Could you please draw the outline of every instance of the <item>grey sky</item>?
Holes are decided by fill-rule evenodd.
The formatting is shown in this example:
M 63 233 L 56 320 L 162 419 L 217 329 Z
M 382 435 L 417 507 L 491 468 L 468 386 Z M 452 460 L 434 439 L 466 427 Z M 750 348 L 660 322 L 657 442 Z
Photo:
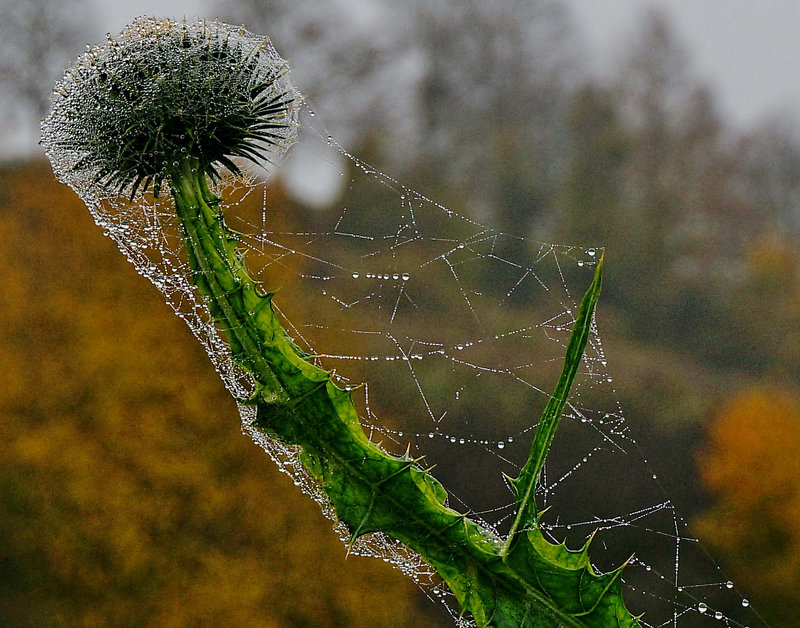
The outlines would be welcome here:
M 730 116 L 732 122 L 746 126 L 776 112 L 790 114 L 794 120 L 800 119 L 800 1 L 796 0 L 566 0 L 574 9 L 580 25 L 585 31 L 601 63 L 609 62 L 630 42 L 636 23 L 647 8 L 652 6 L 664 9 L 682 43 L 687 46 L 692 67 L 703 80 L 711 85 L 718 96 L 722 111 Z

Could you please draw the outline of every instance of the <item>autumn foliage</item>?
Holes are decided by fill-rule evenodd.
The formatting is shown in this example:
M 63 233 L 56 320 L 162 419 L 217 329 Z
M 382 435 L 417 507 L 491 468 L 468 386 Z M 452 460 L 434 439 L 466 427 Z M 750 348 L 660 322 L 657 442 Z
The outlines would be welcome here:
M 724 562 L 737 584 L 759 596 L 753 601 L 781 626 L 800 626 L 800 616 L 797 612 L 797 591 L 800 586 L 800 400 L 785 391 L 763 388 L 754 388 L 735 397 L 718 413 L 709 426 L 709 441 L 699 458 L 702 480 L 714 497 L 714 505 L 696 521 L 696 529 L 702 539 Z
M 0 374 L 0 625 L 141 626 L 393 626 L 400 627 L 446 625 L 450 622 L 420 594 L 411 580 L 379 561 L 349 556 L 316 506 L 276 470 L 269 457 L 240 432 L 236 408 L 201 349 L 180 320 L 164 304 L 160 293 L 140 277 L 92 222 L 83 204 L 69 189 L 54 182 L 48 168 L 39 164 L 0 171 L 0 263 L 4 282 L 0 295 Z

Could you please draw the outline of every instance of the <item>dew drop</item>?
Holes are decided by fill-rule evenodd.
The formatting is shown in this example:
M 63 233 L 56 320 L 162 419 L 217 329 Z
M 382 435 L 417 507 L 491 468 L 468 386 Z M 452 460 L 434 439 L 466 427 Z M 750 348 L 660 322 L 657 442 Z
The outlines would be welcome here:
M 433 439 L 435 435 L 434 432 L 429 432 L 428 437 L 431 439 Z
M 698 611 L 703 614 L 707 612 L 708 610 L 708 606 L 704 603 L 702 602 L 698 604 Z
M 723 615 L 721 611 L 716 611 L 714 614 L 715 619 L 720 620 L 723 618 Z
M 596 250 L 593 248 L 591 248 L 586 251 L 587 255 L 594 257 L 596 254 Z
M 741 604 L 744 607 L 749 607 L 750 604 L 748 599 L 742 599 Z
M 403 281 L 407 281 L 410 279 L 410 275 L 408 273 L 404 273 L 400 276 Z
M 354 272 L 353 274 L 352 272 L 352 278 L 354 279 L 358 279 L 360 275 L 358 272 Z
M 725 583 L 726 588 L 731 589 L 733 589 L 734 585 L 734 583 L 730 580 Z
M 505 447 L 505 443 L 501 441 L 500 440 L 497 444 L 497 448 L 499 449 L 503 449 Z

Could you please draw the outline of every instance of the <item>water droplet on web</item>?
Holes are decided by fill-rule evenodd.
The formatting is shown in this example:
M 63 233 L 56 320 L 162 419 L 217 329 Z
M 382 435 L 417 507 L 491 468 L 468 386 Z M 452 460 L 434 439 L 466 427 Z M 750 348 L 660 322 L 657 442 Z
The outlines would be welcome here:
M 487 269 L 498 261 L 528 264 L 530 260 L 511 259 L 510 255 L 518 255 L 503 245 L 505 235 L 491 230 L 471 222 L 453 226 L 460 218 L 459 214 L 443 207 L 439 207 L 429 201 L 424 201 L 412 191 L 399 185 L 391 187 L 394 194 L 394 205 L 390 201 L 384 209 L 394 212 L 388 233 L 394 234 L 392 242 L 380 239 L 385 232 L 373 230 L 369 216 L 350 218 L 355 210 L 339 205 L 337 218 L 341 221 L 341 233 L 334 233 L 336 229 L 327 229 L 326 242 L 318 238 L 312 243 L 308 234 L 289 233 L 285 234 L 269 231 L 268 218 L 272 205 L 268 204 L 266 194 L 263 201 L 264 217 L 262 221 L 262 233 L 255 236 L 244 236 L 242 242 L 253 250 L 257 249 L 263 254 L 267 247 L 276 244 L 282 246 L 286 245 L 279 239 L 284 235 L 309 241 L 302 243 L 290 240 L 284 251 L 294 256 L 312 259 L 316 256 L 324 262 L 333 264 L 329 267 L 344 286 L 328 294 L 325 299 L 320 299 L 320 293 L 326 294 L 319 287 L 324 284 L 324 277 L 314 276 L 310 270 L 301 270 L 294 276 L 304 282 L 312 282 L 313 289 L 307 291 L 310 299 L 316 299 L 318 304 L 324 301 L 328 304 L 332 302 L 327 296 L 347 302 L 348 307 L 352 301 L 354 313 L 359 308 L 368 308 L 380 318 L 388 312 L 392 313 L 391 322 L 406 333 L 403 324 L 427 325 L 410 319 L 404 320 L 406 313 L 425 305 L 419 294 L 407 284 L 400 283 L 410 281 L 410 274 L 406 272 L 394 272 L 394 269 L 405 268 L 424 271 L 419 277 L 415 276 L 413 288 L 417 287 L 417 279 L 424 278 L 426 284 L 425 289 L 432 289 L 427 283 L 433 284 L 434 275 L 429 275 L 428 269 L 441 262 L 449 265 L 454 274 L 454 278 L 446 277 L 458 290 L 453 293 L 460 295 L 459 303 L 447 305 L 453 308 L 462 305 L 469 299 L 466 310 L 459 316 L 478 317 L 486 319 L 486 312 L 480 309 L 492 299 L 491 294 L 483 290 L 481 282 L 472 282 L 477 277 L 469 274 L 474 266 L 476 274 Z M 464 408 L 461 402 L 482 396 L 484 389 L 471 387 L 479 386 L 483 380 L 491 380 L 489 384 L 494 384 L 499 378 L 511 376 L 521 380 L 528 377 L 527 372 L 529 357 L 513 357 L 509 359 L 520 362 L 491 364 L 483 370 L 485 365 L 481 361 L 496 350 L 503 352 L 506 343 L 513 348 L 516 341 L 520 344 L 520 356 L 523 342 L 527 342 L 536 333 L 543 332 L 548 339 L 562 338 L 561 334 L 569 331 L 568 327 L 574 317 L 574 312 L 560 301 L 571 301 L 575 294 L 572 289 L 571 281 L 554 274 L 553 283 L 542 287 L 547 291 L 554 289 L 553 295 L 561 289 L 569 288 L 567 298 L 559 300 L 559 310 L 552 312 L 546 324 L 524 328 L 520 325 L 501 329 L 489 327 L 479 335 L 471 331 L 460 331 L 438 337 L 432 336 L 424 342 L 420 343 L 411 329 L 410 336 L 401 337 L 397 334 L 392 335 L 398 339 L 394 345 L 384 343 L 389 338 L 387 328 L 383 330 L 384 336 L 374 334 L 383 344 L 367 345 L 371 335 L 360 336 L 366 349 L 360 347 L 358 343 L 349 343 L 345 349 L 340 345 L 330 351 L 331 360 L 359 360 L 358 364 L 366 368 L 378 364 L 381 373 L 413 374 L 413 378 L 420 392 L 427 392 L 426 385 L 430 376 L 426 369 L 439 369 L 442 365 L 453 366 L 453 378 L 458 374 L 457 369 L 463 369 L 467 375 L 469 382 L 454 379 L 448 383 L 448 392 L 438 395 L 432 390 L 429 418 L 433 421 L 426 424 L 413 424 L 405 426 L 408 432 L 416 453 L 422 454 L 426 448 L 450 446 L 450 444 L 464 445 L 468 443 L 472 446 L 458 451 L 456 455 L 466 455 L 466 449 L 473 455 L 484 455 L 497 464 L 514 449 L 514 438 L 508 436 L 509 430 L 514 430 L 521 443 L 526 442 L 536 418 L 531 418 L 529 423 L 512 427 L 507 426 L 501 431 L 488 438 L 475 431 L 470 424 L 474 419 L 468 416 L 472 408 Z M 144 217 L 153 224 L 152 229 L 145 227 L 145 221 L 135 222 L 130 233 L 123 238 L 129 240 L 143 236 L 151 244 L 147 252 L 141 253 L 145 246 L 136 244 L 137 257 L 134 263 L 143 264 L 146 257 L 152 252 L 153 256 L 158 257 L 172 252 L 164 250 L 162 234 L 162 224 L 171 220 L 159 205 L 154 204 L 149 206 Z M 582 423 L 588 423 L 589 430 L 597 427 L 600 433 L 611 438 L 620 438 L 624 440 L 625 427 L 622 423 L 624 418 L 618 409 L 602 415 L 603 410 L 599 407 L 582 407 L 586 401 L 581 401 L 580 407 L 575 409 L 571 415 Z M 597 263 L 602 250 L 544 245 L 540 250 L 541 254 L 541 263 L 547 264 L 551 261 L 583 267 L 591 267 Z M 581 400 L 592 399 L 591 392 L 593 386 L 605 386 L 607 374 L 597 363 L 607 366 L 598 339 L 597 347 L 592 347 L 586 358 L 586 372 L 584 381 L 579 383 L 584 393 Z M 167 299 L 180 300 L 191 278 L 185 260 L 170 266 L 166 270 L 168 281 L 156 279 L 155 284 L 168 292 Z M 530 283 L 530 279 L 539 275 L 534 265 L 540 263 L 538 258 L 530 266 L 522 266 L 523 272 L 512 278 L 509 274 L 510 284 L 500 284 L 497 293 L 509 295 L 522 293 Z M 588 474 L 588 457 L 592 456 L 593 466 L 601 464 L 602 457 L 585 454 L 590 450 L 586 448 L 582 451 L 576 451 L 569 461 L 576 475 Z M 218 360 L 220 365 L 218 369 L 225 379 L 230 379 L 233 366 L 225 353 L 227 349 L 225 343 L 210 342 L 213 354 L 212 358 Z M 204 305 L 202 310 L 192 311 L 190 325 L 200 330 L 204 337 L 215 334 L 214 328 L 208 324 L 210 315 Z M 442 211 L 441 218 L 447 217 L 451 221 L 441 227 L 441 232 L 428 232 L 424 223 L 425 215 L 418 212 L 418 208 L 424 208 L 420 211 Z M 373 430 L 395 436 L 397 440 L 404 439 L 404 431 L 395 432 L 389 427 L 380 427 L 380 417 L 375 415 L 370 407 L 374 400 L 368 398 L 365 419 L 375 423 L 368 427 Z M 373 247 L 357 251 L 351 251 L 348 245 L 344 247 L 331 246 L 320 251 L 312 246 L 332 244 L 336 244 L 337 240 L 334 236 L 345 235 L 354 245 Z M 347 343 L 352 334 L 358 333 L 362 323 L 356 318 L 354 323 L 345 323 L 341 334 L 343 343 Z M 634 510 L 621 512 L 620 522 L 609 520 L 605 522 L 611 528 L 628 524 Z M 406 239 L 414 242 L 415 256 L 404 256 L 403 248 L 397 245 Z M 659 577 L 651 572 L 664 573 L 663 564 L 657 563 L 651 568 L 648 564 L 642 572 L 646 571 L 651 579 Z M 374 272 L 346 271 L 354 265 L 361 267 L 368 264 L 381 269 L 380 273 Z M 475 239 L 461 229 L 464 224 L 476 227 L 480 239 Z M 742 613 L 741 607 L 747 607 L 750 603 L 737 596 L 732 603 Z M 717 589 L 722 592 L 726 591 L 727 584 L 721 576 L 714 579 Z M 313 327 L 309 325 L 309 345 L 323 345 L 314 336 Z M 324 131 L 315 135 L 314 141 L 321 145 L 325 143 L 327 133 Z M 383 177 L 380 173 L 362 168 L 358 175 L 366 174 L 376 178 Z M 564 530 L 564 522 L 571 519 L 562 519 L 553 526 L 552 531 Z M 512 288 L 519 276 L 523 276 L 520 290 L 515 293 Z M 202 303 L 202 296 L 188 294 L 192 303 Z M 450 325 L 450 315 L 448 310 L 448 315 L 439 322 L 447 329 Z M 423 447 L 425 434 L 438 442 Z M 566 530 L 583 530 L 577 525 L 567 525 Z M 696 602 L 688 602 L 697 613 L 700 609 Z M 705 608 L 702 612 L 707 616 L 713 617 L 714 613 Z M 296 334 L 301 345 L 303 344 L 304 333 Z M 553 483 L 554 491 L 559 488 L 561 479 Z M 355 287 L 365 287 L 365 293 L 359 294 Z M 328 143 L 335 146 L 335 140 L 327 135 Z M 315 112 L 307 109 L 306 113 L 313 119 Z M 342 177 L 347 176 L 343 168 L 337 174 Z M 349 276 L 355 281 L 351 284 L 345 280 Z M 425 432 L 424 427 L 435 427 L 429 432 Z M 347 251 L 340 257 L 336 250 Z M 446 412 L 449 407 L 454 407 L 457 411 Z M 575 513 L 565 513 L 565 517 L 572 517 Z M 542 275 L 543 278 L 550 276 L 546 270 Z M 340 386 L 347 380 L 337 379 Z M 553 333 L 557 324 L 560 333 Z M 179 153 L 176 157 L 180 162 L 183 158 Z M 540 384 L 525 380 L 525 384 Z M 436 596 L 443 594 L 442 590 L 437 590 Z M 580 394 L 581 390 L 576 387 L 575 394 Z M 264 449 L 271 450 L 271 445 L 267 444 Z M 381 226 L 385 222 L 383 218 L 378 222 Z M 320 327 L 326 333 L 332 330 Z M 453 310 L 453 318 L 459 313 Z M 598 467 L 597 472 L 602 473 L 603 469 Z M 611 537 L 609 543 L 613 543 L 615 538 Z M 313 354 L 318 353 L 310 349 L 309 353 Z M 647 594 L 646 589 L 641 589 L 643 594 Z M 504 452 L 504 448 L 509 448 L 510 452 Z M 557 254 L 561 256 L 561 260 L 556 259 Z M 367 279 L 362 285 L 361 278 Z M 306 124 L 311 124 L 310 120 L 306 119 Z M 228 203 L 229 207 L 238 203 Z M 460 253 L 454 249 L 464 249 Z M 413 569 L 409 569 L 409 573 L 415 573 Z M 335 285 L 332 281 L 326 286 Z M 682 605 L 681 610 L 685 611 L 686 607 Z M 372 211 L 380 208 L 368 208 Z M 491 239 L 485 239 L 488 233 Z M 365 311 L 365 316 L 369 316 L 369 312 Z M 453 355 L 453 351 L 462 351 Z M 428 252 L 427 246 L 433 247 Z M 346 389 L 353 388 L 347 384 Z M 576 427 L 587 429 L 582 425 Z M 458 266 L 465 263 L 469 266 Z M 464 421 L 459 424 L 453 421 Z M 471 447 L 478 444 L 482 447 Z M 584 271 L 580 271 L 575 275 L 579 275 Z M 652 472 L 646 472 L 645 477 Z M 429 330 L 425 327 L 426 335 Z M 397 237 L 402 235 L 402 240 Z M 380 286 L 381 281 L 385 282 Z
M 714 618 L 718 620 L 724 619 L 723 618 L 723 613 L 720 611 L 716 611 L 714 614 Z
M 702 602 L 698 604 L 698 611 L 703 614 L 707 612 L 708 610 L 708 605 Z
M 725 584 L 726 588 L 731 589 L 733 589 L 734 585 L 734 584 L 732 581 L 728 580 Z
M 742 599 L 741 604 L 744 607 L 749 607 L 750 604 L 748 599 L 744 598 L 746 599 Z

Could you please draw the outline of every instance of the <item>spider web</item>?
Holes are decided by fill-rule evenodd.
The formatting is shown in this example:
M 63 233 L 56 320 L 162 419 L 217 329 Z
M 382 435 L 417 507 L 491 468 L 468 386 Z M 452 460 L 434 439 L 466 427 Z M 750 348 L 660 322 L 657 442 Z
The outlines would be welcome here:
M 218 191 L 229 226 L 240 232 L 248 268 L 265 289 L 277 291 L 274 302 L 288 332 L 321 366 L 334 371 L 339 385 L 357 388 L 356 401 L 365 431 L 391 453 L 423 456 L 450 493 L 450 505 L 503 535 L 513 514 L 513 497 L 502 475 L 515 477 L 526 458 L 538 418 L 561 371 L 564 351 L 580 297 L 589 284 L 602 250 L 535 242 L 495 230 L 430 199 L 349 154 L 330 137 L 307 105 L 303 107 L 299 142 L 268 182 L 225 180 Z M 594 533 L 591 556 L 597 570 L 607 571 L 630 559 L 624 575 L 626 606 L 648 626 L 766 626 L 692 536 L 639 449 L 617 401 L 600 336 L 595 325 L 537 493 L 543 531 L 554 541 L 578 548 Z M 201 296 L 193 288 L 176 217 L 169 199 L 129 202 L 85 198 L 96 220 L 141 274 L 153 283 L 202 344 L 229 391 L 237 400 L 249 396 L 253 382 L 235 363 Z M 416 580 L 429 596 L 441 602 L 459 626 L 475 625 L 461 617 L 453 597 L 419 555 L 379 532 L 359 538 L 349 551 L 383 558 Z M 300 463 L 297 449 L 274 441 L 253 428 L 253 407 L 239 405 L 243 429 L 324 510 L 345 542 L 350 538 L 321 491 Z M 339 198 L 326 209 L 308 207 L 290 199 L 306 196 L 327 185 Z

